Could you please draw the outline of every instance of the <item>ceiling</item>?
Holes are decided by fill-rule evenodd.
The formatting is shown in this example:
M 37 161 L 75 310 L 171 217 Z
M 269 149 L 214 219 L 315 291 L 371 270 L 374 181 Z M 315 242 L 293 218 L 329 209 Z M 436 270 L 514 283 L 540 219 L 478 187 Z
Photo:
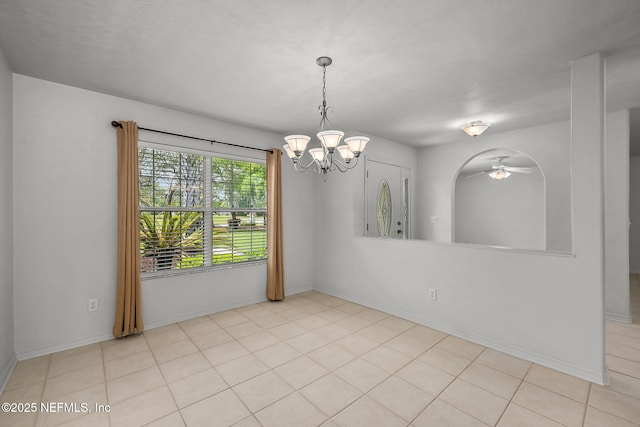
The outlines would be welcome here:
M 640 1 L 636 0 L 292 0 L 267 1 L 121 0 L 0 0 L 0 44 L 14 72 L 47 80 L 248 125 L 284 134 L 316 132 L 320 118 L 317 108 L 321 101 L 322 70 L 315 63 L 316 56 L 329 55 L 335 62 L 327 70 L 327 102 L 334 109 L 330 119 L 336 127 L 351 132 L 360 132 L 416 146 L 448 142 L 464 137 L 458 126 L 477 119 L 493 123 L 488 132 L 500 132 L 569 118 L 570 61 L 601 50 L 607 53 L 607 90 L 609 110 L 640 107 Z M 634 114 L 636 126 L 640 127 L 640 114 Z

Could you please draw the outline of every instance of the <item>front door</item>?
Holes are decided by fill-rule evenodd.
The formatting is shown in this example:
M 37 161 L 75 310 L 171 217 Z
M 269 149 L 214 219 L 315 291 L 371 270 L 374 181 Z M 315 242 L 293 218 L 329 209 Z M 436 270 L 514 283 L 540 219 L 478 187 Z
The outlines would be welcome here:
M 402 239 L 404 233 L 402 203 L 402 182 L 400 166 L 366 159 L 366 201 L 365 236 Z

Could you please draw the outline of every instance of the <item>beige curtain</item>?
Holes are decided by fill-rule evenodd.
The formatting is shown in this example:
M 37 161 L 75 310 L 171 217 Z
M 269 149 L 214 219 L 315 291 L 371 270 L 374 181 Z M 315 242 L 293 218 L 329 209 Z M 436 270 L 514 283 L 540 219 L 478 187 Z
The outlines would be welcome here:
M 118 183 L 118 262 L 116 308 L 113 335 L 118 338 L 143 331 L 141 308 L 140 252 L 139 240 L 138 159 L 137 150 L 138 130 L 137 123 L 130 121 L 121 121 L 117 131 Z
M 281 150 L 273 149 L 272 152 L 267 152 L 267 254 L 267 296 L 270 300 L 275 301 L 284 299 L 284 271 L 282 225 L 281 154 Z

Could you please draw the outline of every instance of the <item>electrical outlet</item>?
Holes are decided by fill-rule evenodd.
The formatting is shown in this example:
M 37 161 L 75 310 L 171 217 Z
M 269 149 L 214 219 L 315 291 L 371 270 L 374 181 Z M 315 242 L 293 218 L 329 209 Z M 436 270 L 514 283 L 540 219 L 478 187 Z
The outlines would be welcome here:
M 285 268 L 284 272 L 284 276 L 287 277 L 288 277 L 290 272 L 289 269 L 290 268 Z
M 88 300 L 88 312 L 93 312 L 98 311 L 98 300 L 97 298 L 93 298 Z
M 431 216 L 431 223 L 435 223 L 433 224 L 439 223 L 439 217 L 437 216 Z
M 428 296 L 430 300 L 436 301 L 437 299 L 437 289 L 429 288 L 428 292 Z

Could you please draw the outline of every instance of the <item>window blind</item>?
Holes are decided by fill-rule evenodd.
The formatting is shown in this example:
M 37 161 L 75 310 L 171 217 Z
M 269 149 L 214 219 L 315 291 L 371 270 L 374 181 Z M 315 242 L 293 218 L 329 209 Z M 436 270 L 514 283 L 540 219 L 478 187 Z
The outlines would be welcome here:
M 266 166 L 260 163 L 215 157 L 209 154 L 201 154 L 144 146 L 139 148 L 140 224 L 140 239 L 141 271 L 150 275 L 174 274 L 214 266 L 266 260 Z

